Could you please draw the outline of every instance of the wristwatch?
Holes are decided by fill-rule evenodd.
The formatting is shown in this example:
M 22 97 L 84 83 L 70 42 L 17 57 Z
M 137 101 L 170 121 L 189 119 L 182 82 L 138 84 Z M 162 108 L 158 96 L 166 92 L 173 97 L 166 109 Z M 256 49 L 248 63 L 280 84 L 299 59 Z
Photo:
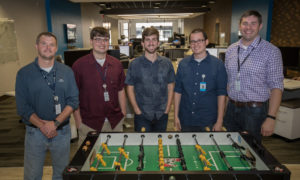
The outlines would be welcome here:
M 61 122 L 55 119 L 54 120 L 54 124 L 57 128 L 61 123 Z
M 276 120 L 276 117 L 274 116 L 272 116 L 268 114 L 268 115 L 265 117 L 270 118 L 274 120 Z

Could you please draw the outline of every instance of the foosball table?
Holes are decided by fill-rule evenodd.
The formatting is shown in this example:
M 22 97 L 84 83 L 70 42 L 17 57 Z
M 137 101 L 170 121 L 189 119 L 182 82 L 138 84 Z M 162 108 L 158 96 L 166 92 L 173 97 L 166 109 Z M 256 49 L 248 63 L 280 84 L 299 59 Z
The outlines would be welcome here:
M 90 132 L 69 165 L 64 171 L 63 176 L 63 180 L 157 180 L 223 180 L 290 180 L 290 172 L 286 167 L 282 165 L 260 144 L 256 143 L 252 136 L 235 132 L 213 132 L 197 133 L 192 132 L 184 133 L 174 132 L 152 133 L 104 133 Z

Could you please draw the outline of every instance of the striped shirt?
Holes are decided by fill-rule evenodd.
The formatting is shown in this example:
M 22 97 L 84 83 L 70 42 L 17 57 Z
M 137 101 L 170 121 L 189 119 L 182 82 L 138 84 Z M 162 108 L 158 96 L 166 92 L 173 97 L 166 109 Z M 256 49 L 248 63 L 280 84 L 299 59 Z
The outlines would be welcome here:
M 283 75 L 283 69 L 282 58 L 280 50 L 276 47 L 270 43 L 262 39 L 259 35 L 252 43 L 251 45 L 246 48 L 242 45 L 241 40 L 233 44 L 227 49 L 226 54 L 225 61 L 225 65 L 228 76 L 228 96 L 235 101 L 248 102 L 250 101 L 263 102 L 268 100 L 270 96 L 270 91 L 275 88 L 277 88 L 283 91 L 284 86 L 283 83 L 284 76 Z M 238 64 L 240 65 L 239 75 L 240 89 L 236 88 L 236 81 L 238 77 Z M 238 59 L 239 58 L 240 63 L 238 63 Z

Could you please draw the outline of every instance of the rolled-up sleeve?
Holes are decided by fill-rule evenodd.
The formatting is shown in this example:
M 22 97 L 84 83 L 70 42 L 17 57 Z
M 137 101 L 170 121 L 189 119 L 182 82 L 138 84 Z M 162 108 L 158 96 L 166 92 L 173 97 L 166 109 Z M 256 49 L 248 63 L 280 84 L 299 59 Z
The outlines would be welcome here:
M 79 94 L 77 86 L 74 75 L 73 71 L 70 70 L 69 73 L 67 89 L 66 94 L 66 105 L 68 105 L 72 107 L 73 109 L 74 110 L 78 108 L 79 102 Z
M 17 110 L 18 116 L 19 114 L 22 118 L 24 123 L 29 123 L 30 116 L 34 113 L 34 110 L 29 100 L 29 94 L 26 80 L 24 80 L 24 75 L 19 71 L 17 74 L 15 88 L 16 100 Z
M 283 79 L 284 81 L 283 68 L 282 57 L 281 53 L 279 49 L 274 47 L 274 48 L 270 54 L 268 60 L 269 62 L 267 63 L 269 67 L 266 69 L 268 69 L 267 78 L 267 82 L 270 89 L 272 89 L 279 88 L 282 92 L 284 88 Z

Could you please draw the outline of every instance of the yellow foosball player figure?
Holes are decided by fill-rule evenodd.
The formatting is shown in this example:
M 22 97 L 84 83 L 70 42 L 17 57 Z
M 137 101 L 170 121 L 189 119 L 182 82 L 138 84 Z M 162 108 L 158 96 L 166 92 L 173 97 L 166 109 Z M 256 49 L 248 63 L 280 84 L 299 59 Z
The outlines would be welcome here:
M 110 154 L 110 152 L 107 146 L 107 144 L 103 143 L 101 145 L 104 150 L 105 148 L 105 152 L 106 151 L 109 156 Z
M 104 166 L 105 167 L 106 166 L 106 162 L 103 160 L 103 156 L 101 154 L 97 154 L 96 157 L 101 163 L 103 167 Z

